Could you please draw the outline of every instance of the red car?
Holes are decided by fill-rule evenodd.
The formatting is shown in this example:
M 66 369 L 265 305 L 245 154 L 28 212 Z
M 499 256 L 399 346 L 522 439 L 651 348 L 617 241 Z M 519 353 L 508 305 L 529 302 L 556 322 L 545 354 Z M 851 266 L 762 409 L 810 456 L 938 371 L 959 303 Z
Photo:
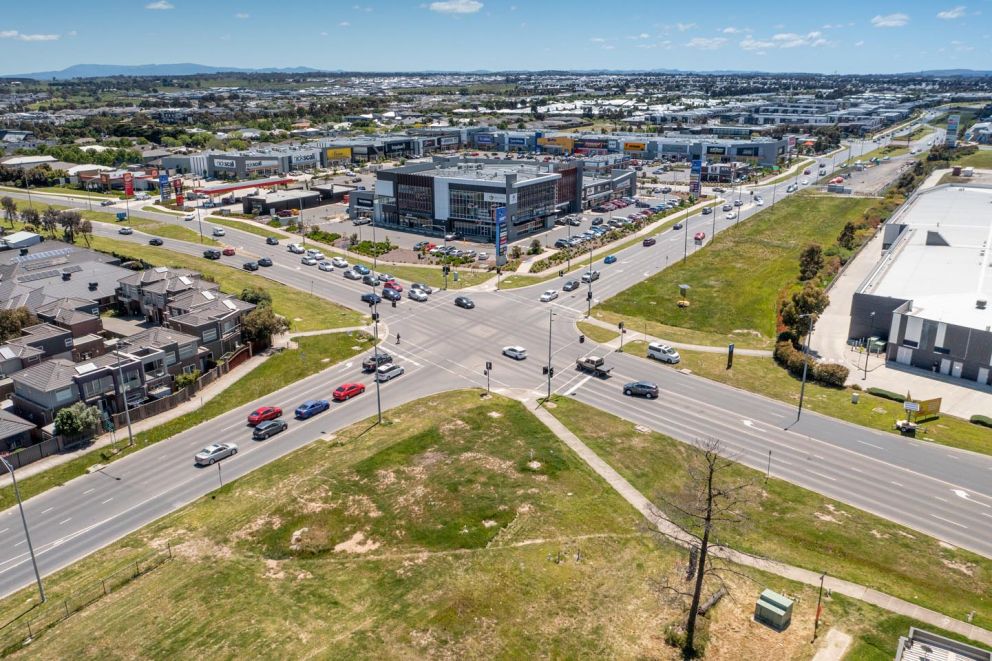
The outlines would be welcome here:
M 248 415 L 248 424 L 254 426 L 264 421 L 271 420 L 282 416 L 282 411 L 280 407 L 266 406 L 258 408 Z
M 357 395 L 362 394 L 365 390 L 364 384 L 356 383 L 346 383 L 341 385 L 333 391 L 332 396 L 335 401 L 345 401 Z
M 235 249 L 232 247 L 225 247 L 222 252 L 223 252 L 223 255 L 228 256 L 234 256 L 235 254 Z
M 700 232 L 695 233 L 694 238 L 697 241 L 703 241 L 705 238 L 705 232 L 700 231 Z
M 394 280 L 390 280 L 383 283 L 383 289 L 390 289 L 399 292 L 403 292 L 403 287 L 399 283 Z

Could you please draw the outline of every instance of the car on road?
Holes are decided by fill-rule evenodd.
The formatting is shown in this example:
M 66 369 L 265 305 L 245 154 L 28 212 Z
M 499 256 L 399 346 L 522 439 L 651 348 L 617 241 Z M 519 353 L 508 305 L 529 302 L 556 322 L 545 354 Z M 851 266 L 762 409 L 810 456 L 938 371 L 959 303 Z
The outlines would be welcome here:
M 161 238 L 154 237 L 149 240 L 149 244 L 153 246 L 162 246 L 164 242 Z
M 123 226 L 119 228 L 118 233 L 124 235 L 129 235 L 133 234 L 133 230 L 131 227 L 127 226 Z
M 365 385 L 358 383 L 346 383 L 339 386 L 333 391 L 332 396 L 335 401 L 345 401 L 365 392 Z
M 387 382 L 405 373 L 405 369 L 400 365 L 393 363 L 394 364 L 383 365 L 377 368 L 375 378 L 379 382 Z
M 647 357 L 667 363 L 676 364 L 680 362 L 680 356 L 678 352 L 670 346 L 657 342 L 651 342 L 648 347 L 647 353 Z
M 568 280 L 562 287 L 564 291 L 569 292 L 573 291 L 579 288 L 580 284 L 577 280 Z
M 807 179 L 802 179 L 800 182 L 801 185 L 805 186 L 809 184 L 809 180 Z
M 542 302 L 549 302 L 554 300 L 558 298 L 558 294 L 557 290 L 551 289 L 547 290 L 541 294 L 539 300 Z
M 726 203 L 721 207 L 722 211 L 727 212 L 732 211 L 733 209 L 733 205 L 729 203 Z
M 373 372 L 380 366 L 393 362 L 393 357 L 385 351 L 379 351 L 367 357 L 362 363 L 362 370 L 365 372 Z
M 464 309 L 473 309 L 475 306 L 474 302 L 469 298 L 465 296 L 459 296 L 454 299 L 455 305 Z
M 408 292 L 408 298 L 418 302 L 424 302 L 428 301 L 428 296 L 423 290 L 411 288 Z
M 383 281 L 383 289 L 390 289 L 401 293 L 404 289 L 402 285 L 393 279 Z
M 644 381 L 636 381 L 625 384 L 622 391 L 624 395 L 631 396 L 642 396 L 651 399 L 657 398 L 659 394 L 659 390 L 658 385 L 652 382 Z
M 429 295 L 433 293 L 433 288 L 428 285 L 420 283 L 411 283 L 411 289 L 415 289 L 420 290 Z
M 463 237 L 458 233 L 449 233 L 444 235 L 444 241 L 450 241 L 461 240 Z
M 195 219 L 195 215 L 191 213 L 187 213 L 183 218 L 184 221 L 191 221 Z
M 334 268 L 332 263 L 328 261 L 320 261 L 317 265 L 320 271 L 329 272 L 333 272 Z
M 648 247 L 652 246 L 656 244 L 656 239 L 653 237 L 645 237 L 642 242 L 642 246 L 647 247 Z
M 315 258 L 318 262 L 326 259 L 322 252 L 318 250 L 314 249 L 307 249 L 305 255 Z
M 283 420 L 268 420 L 257 425 L 253 431 L 252 436 L 253 440 L 264 440 L 269 438 L 274 435 L 286 430 L 289 424 Z
M 229 247 L 225 247 L 222 251 L 223 255 L 228 256 L 233 256 L 237 253 L 233 247 L 227 246 Z
M 297 419 L 307 419 L 328 409 L 330 405 L 327 400 L 319 399 L 321 400 L 307 400 L 296 408 L 294 414 Z
M 226 232 L 223 228 L 219 227 L 213 227 L 212 230 L 212 235 L 216 237 L 226 236 Z
M 248 425 L 253 426 L 265 421 L 273 420 L 282 416 L 283 412 L 281 408 L 276 406 L 262 406 L 257 408 L 248 415 L 247 420 Z
M 256 263 L 261 267 L 269 267 L 273 266 L 273 262 L 271 258 L 265 257 L 261 257 Z
M 381 302 L 382 298 L 379 296 L 371 292 L 362 294 L 361 299 L 364 303 L 371 305 L 375 305 Z
M 301 258 L 301 262 L 303 265 L 312 266 L 316 265 L 319 262 L 313 257 L 307 255 Z
M 591 221 L 591 225 L 594 226 L 599 226 L 604 224 L 604 218 L 600 217 L 596 217 Z
M 713 213 L 713 211 L 712 207 L 704 207 L 701 212 L 702 215 L 709 215 Z
M 250 261 L 243 263 L 242 268 L 247 271 L 258 271 L 259 267 L 258 263 L 254 261 Z
M 107 206 L 111 206 L 117 203 L 117 200 L 105 199 L 100 202 L 100 206 L 106 207 Z
M 287 248 L 291 253 L 298 254 L 303 254 L 307 251 L 299 244 L 295 243 L 290 243 L 292 244 L 288 244 Z
M 361 279 L 364 284 L 375 287 L 379 284 L 378 280 L 370 274 L 365 274 Z
M 743 205 L 743 201 L 739 199 L 738 199 L 733 202 L 733 206 L 738 207 L 742 206 Z
M 352 270 L 362 275 L 367 275 L 371 274 L 371 270 L 366 266 L 359 264 L 355 264 L 357 265 L 352 266 Z
M 215 260 L 219 260 L 222 255 L 221 251 L 216 249 L 208 249 L 203 252 L 203 256 L 208 259 Z
M 712 189 L 714 193 L 721 193 L 725 192 L 725 189 L 721 187 L 715 187 Z
M 571 244 L 569 239 L 563 237 L 556 240 L 554 244 L 554 248 L 560 249 L 569 247 Z
M 725 219 L 730 220 L 734 220 L 737 216 L 733 213 L 731 212 L 726 214 L 725 215 Z
M 694 233 L 694 240 L 697 241 L 702 241 L 704 240 L 706 236 L 705 232 L 701 231 Z
M 331 259 L 331 264 L 336 267 L 345 269 L 349 268 L 348 262 L 344 259 L 340 257 L 335 257 Z
M 279 239 L 276 237 L 268 236 L 270 237 L 266 237 L 266 244 L 269 245 L 279 245 Z
M 595 270 L 589 271 L 583 273 L 580 280 L 584 283 L 589 283 L 598 280 L 600 277 L 600 272 Z
M 604 264 L 612 264 L 617 262 L 617 257 L 614 255 L 608 255 L 603 259 Z
M 683 229 L 684 226 L 682 222 L 678 222 L 672 227 L 673 231 L 677 231 Z
M 348 269 L 343 272 L 343 276 L 347 279 L 354 280 L 361 280 L 363 276 L 357 272 L 352 269 Z
M 233 443 L 216 443 L 207 446 L 195 455 L 194 459 L 195 465 L 212 465 L 217 461 L 236 454 L 238 450 L 238 446 Z
M 523 347 L 514 345 L 512 346 L 507 346 L 502 348 L 502 354 L 519 361 L 527 358 L 527 350 Z
M 402 299 L 402 294 L 398 291 L 393 289 L 387 288 L 382 288 L 382 297 L 387 300 L 397 302 Z

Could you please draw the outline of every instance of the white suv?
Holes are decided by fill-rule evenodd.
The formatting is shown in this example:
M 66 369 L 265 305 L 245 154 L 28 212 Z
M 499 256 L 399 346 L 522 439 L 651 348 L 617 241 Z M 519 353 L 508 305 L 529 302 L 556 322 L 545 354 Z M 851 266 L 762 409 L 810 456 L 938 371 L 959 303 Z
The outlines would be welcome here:
M 288 245 L 288 250 L 293 253 L 298 254 L 304 254 L 305 252 L 304 248 L 300 244 L 292 243 Z

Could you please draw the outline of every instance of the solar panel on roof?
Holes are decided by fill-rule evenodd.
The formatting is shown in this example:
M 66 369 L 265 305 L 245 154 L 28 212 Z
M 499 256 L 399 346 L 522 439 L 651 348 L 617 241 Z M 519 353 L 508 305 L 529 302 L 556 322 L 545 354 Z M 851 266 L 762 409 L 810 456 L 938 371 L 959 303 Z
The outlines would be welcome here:
M 215 296 L 212 292 L 208 290 L 205 290 L 201 292 L 204 297 L 205 298 L 209 300 L 214 300 Z
M 60 272 L 56 270 L 46 271 L 35 273 L 30 273 L 26 275 L 18 277 L 18 282 L 23 283 L 35 281 L 60 276 Z
M 5 359 L 10 359 L 16 356 L 14 351 L 8 347 L 0 347 L 0 355 Z
M 231 301 L 227 299 L 226 299 L 222 301 L 222 303 L 231 310 L 236 310 L 237 306 Z

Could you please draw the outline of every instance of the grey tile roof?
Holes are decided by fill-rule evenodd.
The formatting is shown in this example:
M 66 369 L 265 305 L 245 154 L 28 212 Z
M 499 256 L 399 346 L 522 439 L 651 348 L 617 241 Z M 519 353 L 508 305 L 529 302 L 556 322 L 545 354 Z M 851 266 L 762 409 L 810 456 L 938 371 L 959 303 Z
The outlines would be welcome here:
M 5 354 L 12 354 L 8 357 L 30 358 L 45 354 L 43 350 L 14 340 L 6 344 L 0 345 L 0 359 L 9 359 Z
M 77 375 L 75 368 L 76 364 L 68 360 L 62 359 L 52 359 L 20 371 L 12 375 L 11 379 L 16 383 L 21 383 L 42 392 L 51 392 L 73 384 L 73 377 Z
M 198 341 L 198 337 L 177 330 L 165 327 L 153 327 L 129 337 L 126 341 L 129 345 L 125 350 L 143 347 L 163 347 L 173 343 L 184 344 Z
M 0 440 L 6 439 L 36 428 L 35 424 L 16 415 L 6 410 L 0 410 Z
M 65 329 L 49 323 L 40 323 L 22 329 L 23 336 L 21 340 L 26 341 L 46 339 L 63 335 L 69 332 Z

